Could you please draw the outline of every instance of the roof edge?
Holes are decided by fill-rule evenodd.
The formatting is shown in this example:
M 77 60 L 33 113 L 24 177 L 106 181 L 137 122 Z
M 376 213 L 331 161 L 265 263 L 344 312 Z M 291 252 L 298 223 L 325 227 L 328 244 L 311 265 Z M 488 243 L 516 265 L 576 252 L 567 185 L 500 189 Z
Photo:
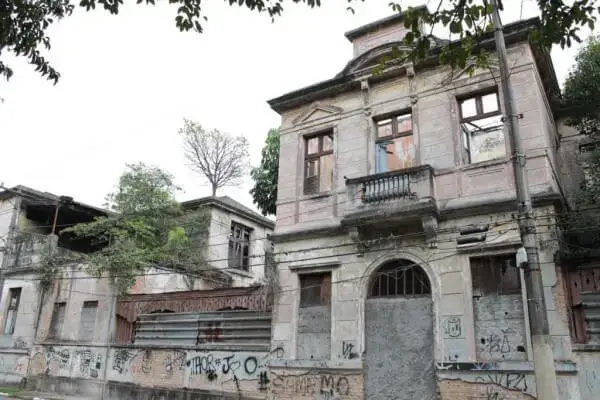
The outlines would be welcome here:
M 315 95 L 319 92 L 323 92 L 322 96 L 316 96 L 320 98 L 331 95 L 330 91 L 334 91 L 337 86 L 351 83 L 353 78 L 350 74 L 343 75 L 339 74 L 333 78 L 310 85 L 285 94 L 267 101 L 270 107 L 275 111 L 279 113 L 298 106 L 298 98 L 309 95 Z M 508 43 L 513 43 L 508 41 L 509 39 L 513 40 L 526 30 L 540 24 L 540 19 L 537 17 L 517 21 L 504 25 L 504 31 Z M 489 32 L 480 46 L 496 46 L 493 42 L 493 32 Z M 433 57 L 437 57 L 437 52 L 439 52 L 439 48 L 432 48 L 432 56 L 420 61 L 426 62 Z M 456 40 L 449 43 L 451 45 L 458 45 L 461 40 Z M 356 59 L 362 55 L 352 59 L 347 63 L 344 69 Z M 311 98 L 306 103 L 316 100 Z M 385 44 L 383 44 L 377 48 L 382 48 Z
M 343 35 L 350 41 L 352 41 L 360 37 L 372 32 L 401 22 L 404 18 L 406 12 L 402 12 L 377 20 L 354 29 L 347 32 Z M 407 7 L 412 10 L 428 10 L 428 7 L 425 5 L 418 5 L 420 6 Z
M 242 216 L 263 226 L 274 229 L 275 225 L 275 222 L 265 217 L 253 214 L 241 208 L 235 207 L 233 205 L 229 204 L 218 197 L 214 197 L 206 197 L 185 201 L 180 203 L 184 209 L 190 209 L 201 206 L 215 206 L 225 210 Z

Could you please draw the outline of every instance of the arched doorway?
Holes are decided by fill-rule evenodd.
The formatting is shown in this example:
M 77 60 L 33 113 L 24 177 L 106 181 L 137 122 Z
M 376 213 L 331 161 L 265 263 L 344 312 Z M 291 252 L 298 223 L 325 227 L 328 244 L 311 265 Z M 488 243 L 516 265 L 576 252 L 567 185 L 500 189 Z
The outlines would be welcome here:
M 433 310 L 431 292 L 431 286 L 428 276 L 422 268 L 407 260 L 395 260 L 384 263 L 371 277 L 369 284 L 365 310 L 365 399 L 370 400 L 388 399 L 407 400 L 433 400 L 436 395 L 436 384 L 434 366 Z

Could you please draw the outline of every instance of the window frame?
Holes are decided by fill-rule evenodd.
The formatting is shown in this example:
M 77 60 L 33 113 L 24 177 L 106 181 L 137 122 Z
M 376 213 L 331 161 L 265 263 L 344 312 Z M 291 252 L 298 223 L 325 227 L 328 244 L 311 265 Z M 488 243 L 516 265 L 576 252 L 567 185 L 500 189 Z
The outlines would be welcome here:
M 299 295 L 298 304 L 298 309 L 324 306 L 331 307 L 332 297 L 331 298 L 332 280 L 332 271 L 321 271 L 317 272 L 309 272 L 298 274 L 298 282 L 300 291 Z
M 93 341 L 93 337 L 89 337 L 83 336 L 82 338 L 83 330 L 83 325 L 84 321 L 83 320 L 84 311 L 86 308 L 92 308 L 91 305 L 93 306 L 94 310 L 93 328 L 92 331 L 95 331 L 96 326 L 95 325 L 98 314 L 99 300 L 87 300 L 83 302 L 80 315 L 79 328 L 78 336 L 80 341 Z
M 500 99 L 500 92 L 498 87 L 494 87 L 473 92 L 457 97 L 457 100 L 459 115 L 460 139 L 461 147 L 467 158 L 467 164 L 473 164 L 471 147 L 472 143 L 471 139 L 472 133 L 464 131 L 463 125 L 467 123 L 497 116 L 503 116 Z M 494 111 L 488 112 L 484 112 L 483 103 L 483 97 L 487 96 L 495 93 L 497 109 Z M 463 105 L 467 100 L 475 99 L 475 115 L 467 117 L 463 117 Z M 506 135 L 503 124 L 502 131 L 504 138 L 505 151 L 506 149 Z M 491 161 L 492 159 L 480 161 L 475 163 Z M 466 136 L 466 145 L 463 141 Z M 476 133 L 477 135 L 481 133 Z
M 322 168 L 321 163 L 321 157 L 334 154 L 334 148 L 335 138 L 333 129 L 328 129 L 313 133 L 304 136 L 304 151 L 303 174 L 303 195 L 312 195 L 322 193 L 320 186 L 320 180 Z M 310 161 L 316 161 L 318 166 L 318 173 L 314 176 L 307 176 L 308 170 L 308 166 Z M 318 151 L 314 153 L 309 153 L 309 141 L 318 137 Z M 330 137 L 332 145 L 330 150 L 323 150 L 324 137 Z M 317 180 L 314 191 L 309 190 L 308 179 L 316 176 Z M 331 184 L 333 187 L 333 177 Z
M 59 302 L 54 302 L 51 316 L 50 323 L 47 336 L 50 339 L 61 339 L 63 334 L 63 330 L 66 314 L 67 303 L 63 301 Z M 57 318 L 57 307 L 59 306 L 64 307 L 64 313 L 62 323 L 58 326 L 54 327 L 55 318 Z
M 20 300 L 22 293 L 22 287 L 18 287 L 14 288 L 9 288 L 9 301 L 6 313 L 4 324 L 3 335 L 14 335 L 14 333 L 18 316 L 18 312 L 20 304 Z M 9 321 L 11 321 L 10 332 L 7 333 L 7 330 Z M 12 304 L 15 297 L 16 299 L 15 305 Z M 11 310 L 13 312 L 11 315 Z
M 378 148 L 383 143 L 392 142 L 396 139 L 409 136 L 413 137 L 413 147 L 414 145 L 414 134 L 412 112 L 412 108 L 409 108 L 398 111 L 392 113 L 384 114 L 373 119 L 375 126 L 375 158 L 376 156 L 375 165 L 376 173 L 391 172 L 389 171 L 378 171 L 378 167 L 379 163 L 377 158 L 378 156 Z M 381 121 L 391 120 L 391 134 L 386 136 L 379 136 L 379 125 Z M 410 116 L 410 129 L 405 131 L 399 132 L 398 129 L 398 117 Z M 415 155 L 415 165 L 416 163 L 416 153 Z
M 228 245 L 228 267 L 232 269 L 245 271 L 249 271 L 250 267 L 250 263 L 249 261 L 251 256 L 250 252 L 251 248 L 250 244 L 253 228 L 238 222 L 232 220 L 230 226 L 230 235 Z M 248 240 L 235 238 L 234 234 L 235 232 L 235 228 L 239 228 L 242 233 L 242 237 L 246 231 L 247 232 Z M 234 256 L 235 245 L 241 245 L 240 250 L 241 254 L 239 258 L 235 257 Z M 247 249 L 247 256 L 243 256 L 245 246 Z M 234 259 L 239 261 L 234 264 Z

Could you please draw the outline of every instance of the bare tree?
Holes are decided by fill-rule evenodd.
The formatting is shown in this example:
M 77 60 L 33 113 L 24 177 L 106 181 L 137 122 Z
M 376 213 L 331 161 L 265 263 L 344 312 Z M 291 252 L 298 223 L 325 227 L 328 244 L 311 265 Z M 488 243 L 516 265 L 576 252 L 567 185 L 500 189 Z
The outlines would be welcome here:
M 248 140 L 243 136 L 234 136 L 216 129 L 206 130 L 201 125 L 184 118 L 184 126 L 179 131 L 183 138 L 185 158 L 191 163 L 191 168 L 201 173 L 212 187 L 212 196 L 216 196 L 217 190 L 225 186 L 230 186 L 238 184 L 248 170 L 249 162 Z

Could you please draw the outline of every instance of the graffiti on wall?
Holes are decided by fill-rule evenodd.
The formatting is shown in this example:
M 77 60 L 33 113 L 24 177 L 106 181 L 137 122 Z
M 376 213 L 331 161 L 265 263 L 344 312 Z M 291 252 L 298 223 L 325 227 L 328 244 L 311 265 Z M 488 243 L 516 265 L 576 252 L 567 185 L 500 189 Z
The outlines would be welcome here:
M 444 318 L 442 325 L 443 325 L 444 338 L 458 338 L 463 337 L 462 326 L 462 320 L 460 316 L 450 316 Z
M 346 375 L 318 374 L 286 375 L 273 373 L 271 382 L 273 395 L 280 395 L 287 394 L 291 395 L 295 398 L 305 397 L 330 400 L 337 399 L 345 399 L 354 394 L 358 393 L 360 389 L 354 388 L 354 393 L 351 387 L 350 381 Z
M 268 387 L 267 361 L 270 353 L 246 352 L 230 352 L 222 351 L 208 352 L 173 350 L 115 348 L 110 351 L 109 361 L 108 380 L 144 384 L 151 380 L 156 385 L 161 385 L 167 387 L 182 387 L 239 392 L 240 391 L 265 391 Z
M 27 368 L 27 356 L 14 354 L 2 354 L 0 357 L 0 374 L 13 375 L 15 374 L 20 375 L 25 375 Z
M 32 366 L 30 371 L 34 375 L 67 376 L 81 378 L 90 378 L 94 379 L 99 377 L 104 363 L 103 356 L 103 349 L 95 349 L 72 346 L 73 347 L 58 347 L 51 346 L 36 348 L 31 359 Z
M 355 359 L 359 357 L 358 353 L 356 351 L 356 345 L 354 341 L 342 341 L 341 356 L 341 358 L 346 359 Z

